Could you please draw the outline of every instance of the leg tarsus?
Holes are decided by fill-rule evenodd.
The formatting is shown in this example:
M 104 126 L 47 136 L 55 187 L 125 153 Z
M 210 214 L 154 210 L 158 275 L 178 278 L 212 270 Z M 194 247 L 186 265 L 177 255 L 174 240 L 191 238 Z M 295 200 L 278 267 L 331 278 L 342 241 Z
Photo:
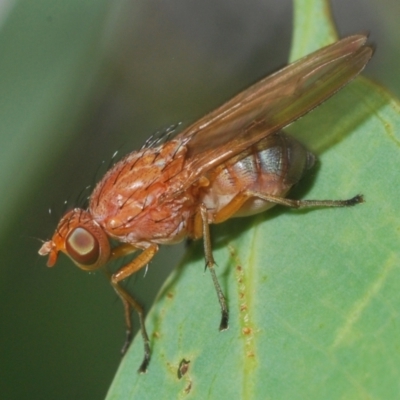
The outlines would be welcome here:
M 125 318 L 127 329 L 125 342 L 122 348 L 122 354 L 126 353 L 129 347 L 132 337 L 131 309 L 134 309 L 138 314 L 140 325 L 140 329 L 144 344 L 144 358 L 138 372 L 141 373 L 145 373 L 149 363 L 151 354 L 150 343 L 145 326 L 144 313 L 142 306 L 125 290 L 118 283 L 145 266 L 154 256 L 158 250 L 158 245 L 152 244 L 130 262 L 111 275 L 109 272 L 106 272 L 111 284 L 123 303 L 125 312 Z M 138 249 L 133 246 L 127 246 L 121 245 L 115 252 L 115 257 L 126 254 Z
M 147 372 L 147 368 L 149 364 L 151 356 L 150 341 L 146 330 L 144 318 L 144 310 L 136 300 L 124 289 L 117 283 L 113 282 L 112 278 L 109 276 L 111 284 L 118 295 L 122 301 L 125 309 L 125 316 L 127 327 L 126 335 L 126 339 L 122 349 L 122 353 L 125 354 L 129 347 L 131 340 L 132 333 L 130 315 L 130 308 L 134 309 L 138 315 L 140 325 L 140 329 L 143 341 L 144 349 L 144 357 L 142 362 L 138 370 L 138 373 L 143 373 Z
M 212 252 L 210 235 L 209 226 L 207 218 L 207 209 L 203 203 L 200 207 L 201 216 L 202 220 L 204 251 L 205 252 L 206 266 L 210 271 L 214 285 L 220 305 L 221 311 L 221 320 L 219 328 L 220 332 L 229 328 L 229 311 L 227 305 L 226 300 L 217 278 L 214 267 L 215 263 Z
M 131 307 L 129 303 L 125 298 L 121 296 L 117 289 L 114 287 L 123 304 L 124 308 L 124 313 L 126 328 L 126 335 L 124 344 L 121 350 L 121 354 L 124 355 L 127 351 L 130 345 L 132 337 L 132 332 L 131 311 Z
M 149 353 L 145 352 L 144 358 L 137 372 L 140 374 L 148 373 L 147 372 L 147 371 L 151 356 L 150 351 L 150 349 L 149 348 Z
M 357 195 L 352 198 L 344 200 L 297 200 L 255 192 L 248 192 L 248 198 L 257 197 L 266 201 L 276 204 L 298 209 L 306 208 L 329 207 L 347 207 L 356 205 L 364 202 L 364 198 L 363 195 Z
M 360 194 L 353 197 L 354 198 L 348 199 L 346 202 L 348 203 L 344 206 L 352 206 L 363 203 L 365 202 L 364 197 L 362 194 Z
M 221 319 L 219 329 L 219 331 L 223 331 L 228 329 L 229 325 L 229 312 L 226 301 L 225 297 L 219 284 L 215 271 L 214 265 L 208 265 L 207 267 L 209 268 L 217 294 L 220 305 L 221 311 Z
M 124 355 L 125 355 L 131 343 L 132 339 L 132 334 L 131 330 L 127 329 L 126 332 L 125 341 L 123 346 L 121 350 L 121 354 Z

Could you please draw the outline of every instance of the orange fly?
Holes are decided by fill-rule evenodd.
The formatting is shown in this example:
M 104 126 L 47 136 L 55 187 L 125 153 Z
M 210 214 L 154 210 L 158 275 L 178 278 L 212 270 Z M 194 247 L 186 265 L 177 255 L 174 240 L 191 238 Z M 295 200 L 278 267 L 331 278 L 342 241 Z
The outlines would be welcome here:
M 123 302 L 128 333 L 124 351 L 129 346 L 131 327 L 130 313 L 132 308 L 138 313 L 144 345 L 144 358 L 138 372 L 146 372 L 150 358 L 149 340 L 145 327 L 143 309 L 119 283 L 148 264 L 158 251 L 160 244 L 174 244 L 188 237 L 194 239 L 203 238 L 206 264 L 211 274 L 222 312 L 220 331 L 228 328 L 228 308 L 214 270 L 214 260 L 211 246 L 209 225 L 223 222 L 227 219 L 260 213 L 277 204 L 296 208 L 321 206 L 332 207 L 352 206 L 363 201 L 361 195 L 348 200 L 294 200 L 285 198 L 288 191 L 314 163 L 314 156 L 295 140 L 280 130 L 326 100 L 360 73 L 374 53 L 365 35 L 353 35 L 319 50 L 291 64 L 247 89 L 167 142 L 151 144 L 140 150 L 131 153 L 113 166 L 95 188 L 90 198 L 88 210 L 75 208 L 62 217 L 51 240 L 45 242 L 39 251 L 39 255 L 49 255 L 47 266 L 54 266 L 60 251 L 69 256 L 76 265 L 84 270 L 93 271 L 122 256 L 139 251 L 137 256 L 113 274 L 108 273 L 111 284 Z M 120 244 L 112 248 L 109 239 L 117 240 Z

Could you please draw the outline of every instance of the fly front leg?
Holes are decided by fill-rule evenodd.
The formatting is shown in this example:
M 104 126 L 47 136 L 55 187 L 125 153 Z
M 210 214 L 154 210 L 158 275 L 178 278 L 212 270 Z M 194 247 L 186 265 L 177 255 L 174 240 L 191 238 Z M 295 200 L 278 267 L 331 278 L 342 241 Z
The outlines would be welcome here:
M 113 282 L 117 283 L 125 279 L 139 270 L 148 264 L 158 251 L 159 249 L 158 245 L 152 244 L 147 248 L 142 251 L 137 257 L 114 273 L 111 278 Z M 124 251 L 124 255 L 129 253 L 125 252 Z
M 208 221 L 207 210 L 204 204 L 200 204 L 200 213 L 201 221 L 197 218 L 195 230 L 200 231 L 201 228 L 201 235 L 199 231 L 196 236 L 198 237 L 202 235 L 203 237 L 204 250 L 206 263 L 206 266 L 209 270 L 211 274 L 214 286 L 217 294 L 221 309 L 221 320 L 219 328 L 220 332 L 221 331 L 228 329 L 229 313 L 225 297 L 218 281 L 215 271 L 215 261 L 212 252 L 209 224 Z
M 131 309 L 134 309 L 137 313 L 139 318 L 141 334 L 144 342 L 144 358 L 138 372 L 141 373 L 146 373 L 151 354 L 149 337 L 146 330 L 144 318 L 144 311 L 141 305 L 124 289 L 117 283 L 126 278 L 145 266 L 146 266 L 158 251 L 158 246 L 154 244 L 146 249 L 129 263 L 121 268 L 114 274 L 108 276 L 111 284 L 123 303 L 124 308 L 125 320 L 127 329 L 126 334 L 126 340 L 122 349 L 123 354 L 126 352 L 130 344 L 132 336 Z M 123 245 L 121 247 L 121 253 L 128 255 L 127 246 Z M 118 247 L 116 250 L 116 254 L 118 254 Z M 133 248 L 133 251 L 138 249 Z
M 132 328 L 130 312 L 132 307 L 137 313 L 139 318 L 141 334 L 143 339 L 144 347 L 144 357 L 142 362 L 138 370 L 139 373 L 143 373 L 147 372 L 147 368 L 150 360 L 151 352 L 150 347 L 150 343 L 147 332 L 145 327 L 144 316 L 144 311 L 141 305 L 124 289 L 116 283 L 114 283 L 110 278 L 111 284 L 120 298 L 124 306 L 125 314 L 125 318 L 127 329 L 126 334 L 126 338 L 125 342 L 121 351 L 124 354 L 129 347 L 132 337 Z

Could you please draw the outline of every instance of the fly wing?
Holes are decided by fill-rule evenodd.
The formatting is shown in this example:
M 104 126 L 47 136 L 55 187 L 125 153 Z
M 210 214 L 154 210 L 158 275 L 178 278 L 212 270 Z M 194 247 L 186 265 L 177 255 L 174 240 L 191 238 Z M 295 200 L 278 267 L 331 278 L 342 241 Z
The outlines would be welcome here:
M 373 48 L 366 44 L 367 39 L 366 35 L 353 35 L 308 55 L 260 81 L 196 122 L 177 136 L 188 148 L 186 173 L 190 170 L 180 190 L 187 188 L 200 176 L 212 168 L 229 159 L 270 134 L 284 127 L 304 115 L 323 102 L 348 83 L 361 72 L 373 54 Z

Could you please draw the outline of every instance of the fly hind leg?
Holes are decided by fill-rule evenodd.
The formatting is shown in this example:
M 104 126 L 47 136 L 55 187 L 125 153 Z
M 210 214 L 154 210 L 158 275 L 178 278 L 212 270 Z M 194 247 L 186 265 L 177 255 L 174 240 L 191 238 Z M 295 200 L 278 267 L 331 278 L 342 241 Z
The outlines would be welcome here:
M 225 297 L 219 284 L 215 271 L 215 263 L 212 251 L 209 224 L 211 223 L 218 224 L 232 217 L 241 210 L 247 201 L 253 198 L 258 198 L 274 204 L 278 204 L 290 207 L 297 208 L 328 207 L 342 207 L 353 206 L 364 201 L 362 195 L 358 195 L 350 199 L 344 200 L 294 200 L 253 191 L 245 191 L 238 194 L 223 208 L 213 215 L 211 222 L 209 221 L 207 207 L 203 204 L 200 205 L 199 210 L 195 217 L 193 233 L 193 238 L 199 238 L 203 236 L 204 249 L 206 266 L 210 271 L 221 308 L 221 314 L 220 331 L 224 330 L 228 328 L 229 313 Z
M 246 192 L 248 198 L 256 197 L 274 204 L 277 204 L 298 209 L 302 208 L 335 207 L 347 207 L 356 205 L 364 202 L 364 199 L 362 195 L 357 195 L 352 198 L 344 200 L 300 200 L 288 199 L 283 197 L 275 196 L 257 192 L 250 192 Z
M 298 209 L 302 208 L 335 207 L 347 207 L 362 203 L 364 199 L 362 195 L 357 195 L 350 199 L 342 200 L 300 200 L 290 199 L 283 197 L 265 194 L 265 193 L 253 191 L 245 191 L 238 194 L 224 207 L 215 214 L 213 219 L 213 223 L 220 223 L 234 216 L 239 212 L 248 200 L 256 198 L 260 199 L 273 204 L 277 204 Z

